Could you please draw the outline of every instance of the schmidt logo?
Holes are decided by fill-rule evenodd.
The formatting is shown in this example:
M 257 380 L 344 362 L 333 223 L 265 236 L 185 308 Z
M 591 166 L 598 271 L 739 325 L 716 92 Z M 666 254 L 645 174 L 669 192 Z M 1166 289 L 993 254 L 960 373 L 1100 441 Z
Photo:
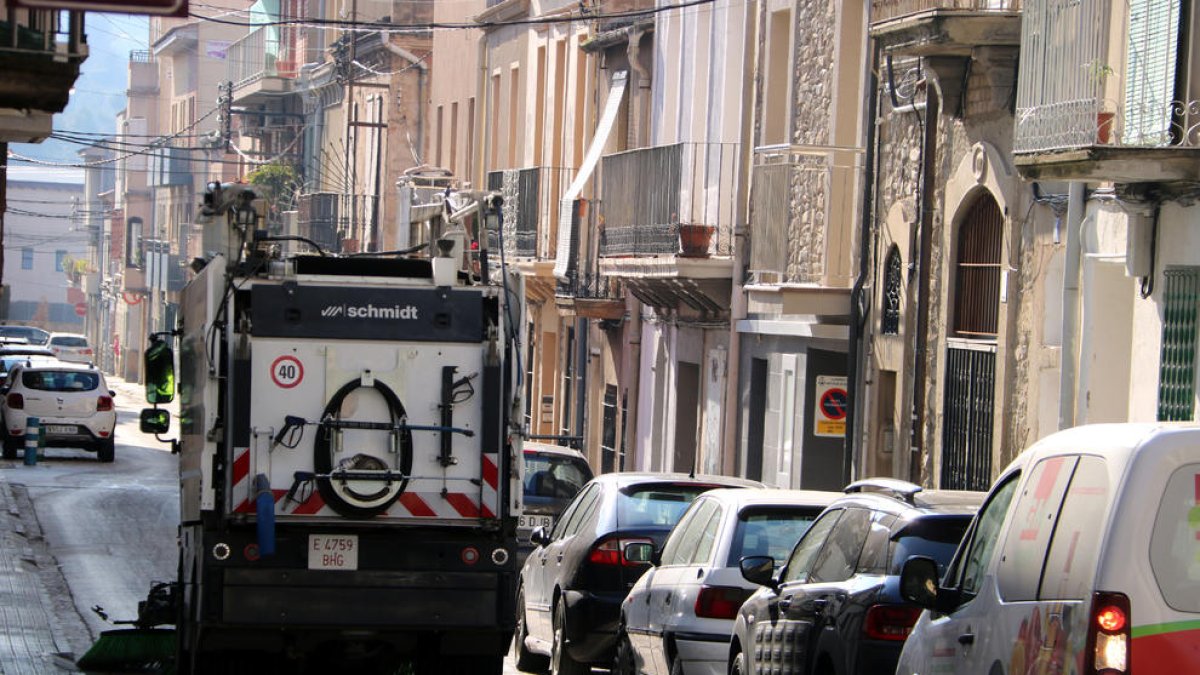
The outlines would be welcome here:
M 418 320 L 418 308 L 414 305 L 400 306 L 402 305 L 380 306 L 368 304 L 359 306 L 349 305 L 329 305 L 322 309 L 321 313 L 322 317 L 331 318 L 344 316 L 348 318 L 403 320 Z

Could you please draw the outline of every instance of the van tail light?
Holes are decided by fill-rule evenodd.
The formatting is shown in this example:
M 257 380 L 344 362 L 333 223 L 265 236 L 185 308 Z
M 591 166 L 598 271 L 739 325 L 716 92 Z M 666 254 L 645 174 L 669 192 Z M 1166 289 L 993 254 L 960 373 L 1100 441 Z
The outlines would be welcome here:
M 102 395 L 98 397 L 97 407 L 97 411 L 111 411 L 113 408 L 113 401 L 112 397 L 106 395 Z
M 23 409 L 23 396 L 19 393 L 9 393 L 6 399 L 6 404 L 10 409 L 19 410 Z
M 752 591 L 738 587 L 702 586 L 697 596 L 694 608 L 696 616 L 702 618 L 725 619 L 735 619 L 738 611 L 747 598 L 751 595 Z
M 84 348 L 81 350 L 81 354 L 86 355 L 92 355 L 93 353 L 92 349 L 90 348 Z
M 1088 626 L 1084 673 L 1095 673 L 1103 675 L 1118 675 L 1129 673 L 1131 642 L 1131 620 L 1129 599 L 1124 593 L 1096 592 L 1093 596 L 1090 617 Z
M 588 558 L 590 563 L 605 566 L 642 566 L 646 563 L 634 562 L 625 559 L 624 550 L 627 545 L 635 543 L 642 543 L 653 544 L 653 540 L 646 538 L 627 538 L 616 536 L 610 536 L 599 540 L 593 547 Z
M 920 615 L 922 609 L 915 607 L 892 605 L 873 605 L 868 610 L 863 621 L 863 631 L 865 636 L 871 639 L 890 641 L 904 641 L 908 636 Z

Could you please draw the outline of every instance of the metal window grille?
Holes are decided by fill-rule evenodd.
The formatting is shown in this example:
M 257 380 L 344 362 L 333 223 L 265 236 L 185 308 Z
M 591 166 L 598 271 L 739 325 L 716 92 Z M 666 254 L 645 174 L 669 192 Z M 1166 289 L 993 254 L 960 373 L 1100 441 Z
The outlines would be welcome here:
M 970 348 L 948 347 L 944 399 L 943 442 L 940 487 L 946 489 L 987 490 L 991 480 L 992 437 L 995 382 L 995 352 L 990 349 L 974 346 Z
M 1164 421 L 1185 421 L 1194 419 L 1195 381 L 1195 369 L 1197 342 L 1197 317 L 1200 306 L 1200 267 L 1169 268 L 1164 271 L 1165 287 L 1157 418 Z
M 899 334 L 902 278 L 902 263 L 900 254 L 897 246 L 893 245 L 890 250 L 886 259 L 884 267 L 885 273 L 882 324 L 881 330 L 883 334 L 895 335 Z
M 954 332 L 965 337 L 994 337 L 997 333 L 998 308 L 1001 278 L 1001 253 L 1003 226 L 1003 217 L 995 200 L 988 195 L 979 199 L 971 208 L 960 230 L 957 252 L 957 284 L 955 290 Z

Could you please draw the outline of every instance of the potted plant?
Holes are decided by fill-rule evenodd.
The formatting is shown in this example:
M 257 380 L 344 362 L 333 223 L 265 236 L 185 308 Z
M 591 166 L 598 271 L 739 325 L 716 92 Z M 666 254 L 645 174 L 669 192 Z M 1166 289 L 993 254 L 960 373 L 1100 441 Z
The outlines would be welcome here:
M 680 249 L 680 255 L 684 257 L 708 257 L 710 245 L 715 228 L 711 225 L 688 223 L 681 223 L 679 227 Z

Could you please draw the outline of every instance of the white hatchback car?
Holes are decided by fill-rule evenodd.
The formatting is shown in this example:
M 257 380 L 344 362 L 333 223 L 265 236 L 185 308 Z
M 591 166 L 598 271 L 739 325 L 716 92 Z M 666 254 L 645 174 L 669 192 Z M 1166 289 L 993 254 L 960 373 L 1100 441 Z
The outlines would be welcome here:
M 112 462 L 114 458 L 116 415 L 114 401 L 115 392 L 109 389 L 103 373 L 94 366 L 60 362 L 42 362 L 19 364 L 10 371 L 1 390 L 4 395 L 0 402 L 4 425 L 3 458 L 12 460 L 24 445 L 28 417 L 37 417 L 45 433 L 45 446 L 80 447 L 96 452 L 100 462 Z
M 1078 427 L 1048 436 L 1024 452 L 1000 475 L 940 583 L 930 559 L 910 558 L 902 571 L 901 588 L 906 599 L 926 607 L 903 647 L 897 675 L 944 673 L 979 675 L 1043 673 L 1101 673 L 1111 675 L 1146 674 L 1200 673 L 1200 477 L 1200 427 L 1169 424 L 1110 424 Z
M 643 673 L 725 675 L 734 620 L 744 600 L 759 587 L 743 578 L 738 563 L 743 556 L 769 555 L 782 563 L 816 517 L 833 501 L 845 495 L 835 492 L 769 489 L 718 489 L 700 495 L 670 533 L 654 566 L 640 578 L 622 604 L 614 675 Z M 626 557 L 653 558 L 651 544 L 631 544 Z
M 86 336 L 80 334 L 64 333 L 51 333 L 47 345 L 56 357 L 63 361 L 86 363 L 94 362 L 94 353 Z

